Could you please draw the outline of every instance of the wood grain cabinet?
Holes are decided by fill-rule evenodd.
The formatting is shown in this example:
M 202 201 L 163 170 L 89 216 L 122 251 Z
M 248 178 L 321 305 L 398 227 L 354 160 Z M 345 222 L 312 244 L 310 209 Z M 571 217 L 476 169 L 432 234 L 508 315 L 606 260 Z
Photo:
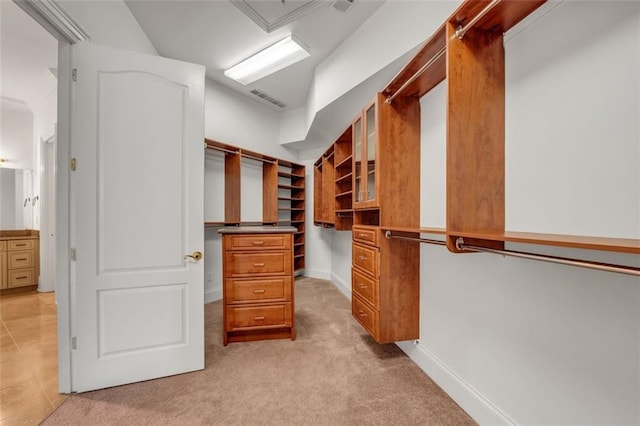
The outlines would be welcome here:
M 294 270 L 293 237 L 296 228 L 261 227 L 258 233 L 254 227 L 222 229 L 218 232 L 223 233 L 223 273 L 224 277 L 223 296 L 224 303 L 223 314 L 223 344 L 256 340 L 286 338 L 295 339 L 294 279 L 293 274 Z
M 37 285 L 39 273 L 39 239 L 36 237 L 31 238 L 9 239 L 0 241 L 0 289 L 10 289 Z
M 416 261 L 419 257 L 419 248 L 414 244 L 398 240 L 390 240 L 383 237 L 380 227 L 353 225 L 352 267 L 352 314 L 378 343 L 388 343 L 398 341 L 415 339 L 419 337 L 419 265 Z

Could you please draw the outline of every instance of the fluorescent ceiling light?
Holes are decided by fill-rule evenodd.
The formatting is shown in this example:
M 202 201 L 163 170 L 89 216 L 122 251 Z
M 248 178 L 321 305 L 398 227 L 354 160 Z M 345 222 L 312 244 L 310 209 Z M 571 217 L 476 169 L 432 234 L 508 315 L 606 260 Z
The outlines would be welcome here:
M 225 76 L 233 79 L 245 85 L 249 84 L 284 68 L 310 56 L 309 51 L 302 46 L 291 34 L 285 38 L 246 59 L 224 71 Z

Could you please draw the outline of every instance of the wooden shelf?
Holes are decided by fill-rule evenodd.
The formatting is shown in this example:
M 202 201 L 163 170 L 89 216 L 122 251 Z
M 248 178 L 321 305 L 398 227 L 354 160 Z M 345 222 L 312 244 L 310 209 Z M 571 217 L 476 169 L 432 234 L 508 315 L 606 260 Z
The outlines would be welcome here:
M 280 201 L 303 201 L 306 199 L 302 198 L 298 197 L 299 198 L 287 197 L 278 197 L 277 199 Z
M 636 254 L 640 254 L 640 240 L 634 239 L 581 236 L 556 234 L 535 233 L 506 231 L 495 233 L 464 232 L 455 232 L 449 233 L 449 236 L 455 238 L 459 237 L 491 241 L 521 243 L 564 247 L 625 253 Z
M 295 186 L 282 184 L 278 184 L 278 188 L 281 189 L 301 190 L 305 189 L 304 188 L 304 187 L 299 186 Z
M 348 191 L 338 194 L 335 195 L 336 198 L 348 196 L 353 194 L 353 191 Z
M 299 174 L 294 174 L 282 171 L 278 171 L 278 175 L 279 177 L 292 178 L 303 178 L 306 176 L 297 175 Z
M 349 180 L 352 178 L 353 174 L 351 171 L 350 173 L 346 174 L 342 176 L 341 176 L 335 180 L 335 183 L 340 183 L 344 181 Z
M 351 165 L 351 161 L 353 157 L 354 156 L 350 155 L 344 159 L 340 162 L 335 165 L 335 169 L 340 168 L 344 166 L 349 166 Z

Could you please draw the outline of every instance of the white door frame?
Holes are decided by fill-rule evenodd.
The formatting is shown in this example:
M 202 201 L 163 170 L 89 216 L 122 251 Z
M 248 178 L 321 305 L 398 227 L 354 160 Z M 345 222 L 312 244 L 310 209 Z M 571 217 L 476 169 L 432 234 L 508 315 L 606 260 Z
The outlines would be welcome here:
M 56 223 L 54 232 L 56 236 L 56 261 L 55 268 L 56 286 L 58 341 L 58 371 L 59 393 L 71 393 L 71 363 L 70 304 L 69 233 L 70 214 L 69 203 L 70 114 L 71 72 L 71 44 L 81 41 L 89 41 L 89 35 L 52 1 L 46 0 L 13 0 L 16 4 L 58 40 L 58 61 L 57 118 L 58 126 L 56 160 Z

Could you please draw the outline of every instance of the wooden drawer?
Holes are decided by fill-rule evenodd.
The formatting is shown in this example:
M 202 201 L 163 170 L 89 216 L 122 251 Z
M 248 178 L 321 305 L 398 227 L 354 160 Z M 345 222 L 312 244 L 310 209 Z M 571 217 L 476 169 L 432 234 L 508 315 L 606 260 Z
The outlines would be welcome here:
M 353 243 L 352 252 L 352 264 L 371 274 L 374 278 L 378 278 L 378 256 L 379 250 L 373 247 L 367 246 L 357 243 Z
M 29 240 L 9 240 L 8 243 L 8 250 L 10 251 L 25 250 L 31 250 L 35 247 L 35 243 L 33 239 Z
M 291 249 L 291 234 L 250 234 L 248 235 L 227 235 L 225 238 L 225 250 L 252 250 Z
M 292 314 L 291 303 L 284 303 L 282 304 L 263 306 L 241 306 L 243 307 L 229 306 L 226 307 L 226 327 L 227 331 L 269 328 L 288 327 L 292 327 Z
M 281 251 L 254 253 L 234 252 L 225 252 L 225 277 L 231 277 L 255 276 L 274 275 L 292 275 L 293 266 L 292 263 L 292 255 L 290 250 L 286 251 Z
M 249 279 L 226 279 L 224 292 L 226 304 L 233 304 L 263 302 L 291 302 L 292 277 L 286 277 L 267 278 Z
M 376 339 L 378 339 L 378 322 L 379 320 L 377 311 L 372 309 L 356 295 L 352 295 L 352 314 L 365 329 Z
M 352 231 L 353 241 L 355 241 L 375 246 L 379 246 L 378 239 L 378 228 L 366 228 L 355 226 L 353 226 Z
M 8 287 L 7 280 L 7 253 L 5 252 L 0 252 L 0 289 L 4 289 Z
M 11 288 L 26 286 L 36 284 L 35 279 L 35 268 L 28 268 L 24 269 L 8 270 L 8 287 Z
M 8 268 L 10 269 L 27 268 L 35 266 L 34 263 L 34 253 L 32 249 L 27 251 L 13 251 L 8 252 Z
M 0 241 L 0 251 L 6 251 L 7 249 L 7 242 L 5 241 Z
M 356 269 L 352 267 L 352 291 L 363 299 L 376 309 L 379 309 L 379 301 L 378 280 L 360 272 Z

